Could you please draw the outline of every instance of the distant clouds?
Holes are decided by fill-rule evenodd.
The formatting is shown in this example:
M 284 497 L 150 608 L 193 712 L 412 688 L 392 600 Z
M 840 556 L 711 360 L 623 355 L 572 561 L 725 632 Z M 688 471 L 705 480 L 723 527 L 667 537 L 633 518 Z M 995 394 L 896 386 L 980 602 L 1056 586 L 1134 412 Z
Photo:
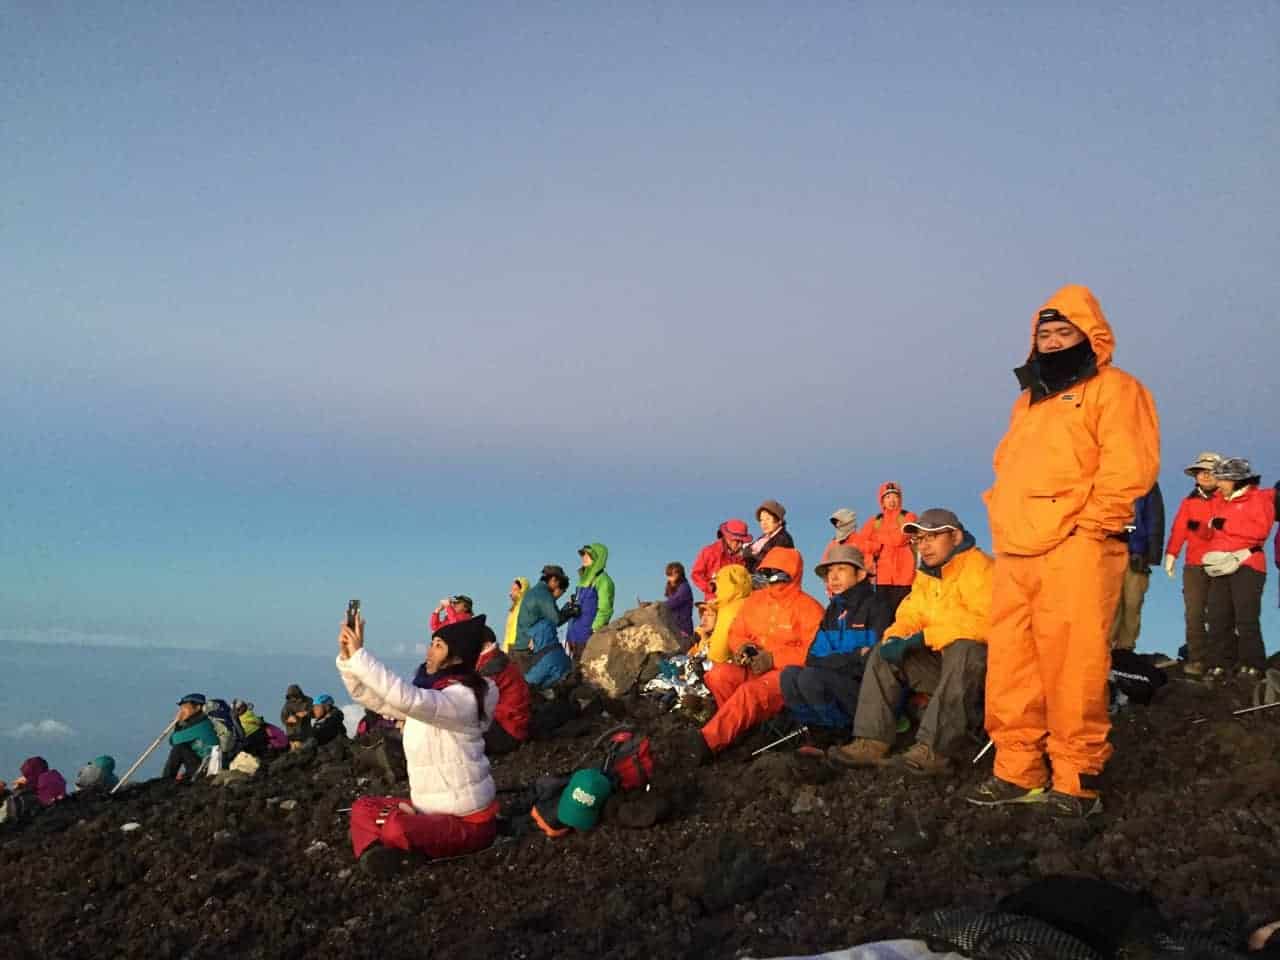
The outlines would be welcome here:
M 105 632 L 96 632 L 54 627 L 56 628 L 0 628 L 0 640 L 17 643 L 88 647 L 139 648 L 155 646 L 141 637 Z
M 5 736 L 16 739 L 44 740 L 63 739 L 72 737 L 76 735 L 75 729 L 68 724 L 58 720 L 49 718 L 35 722 L 27 721 L 12 729 L 5 732 Z

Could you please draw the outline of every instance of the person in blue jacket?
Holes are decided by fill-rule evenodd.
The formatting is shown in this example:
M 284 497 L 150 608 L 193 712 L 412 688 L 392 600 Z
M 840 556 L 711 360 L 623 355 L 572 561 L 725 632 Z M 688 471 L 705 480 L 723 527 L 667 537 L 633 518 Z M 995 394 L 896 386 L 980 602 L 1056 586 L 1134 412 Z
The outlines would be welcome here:
M 1110 640 L 1112 649 L 1134 650 L 1141 628 L 1141 613 L 1150 580 L 1151 567 L 1160 565 L 1164 557 L 1165 510 L 1161 492 L 1157 482 L 1148 493 L 1135 501 L 1133 522 L 1128 529 L 1129 564 L 1125 570 L 1121 595 L 1111 629 Z
M 177 778 L 189 780 L 193 778 L 214 747 L 219 745 L 218 736 L 209 718 L 204 712 L 206 698 L 203 694 L 193 693 L 185 696 L 178 702 L 179 711 L 176 725 L 169 738 L 171 750 L 162 775 L 163 779 L 170 780 Z
M 531 689 L 545 689 L 553 686 L 570 673 L 573 668 L 573 662 L 558 637 L 556 629 L 550 622 L 544 619 L 537 622 L 530 631 L 531 641 L 532 664 L 523 677 Z
M 893 620 L 893 610 L 888 600 L 875 590 L 868 576 L 862 551 L 855 547 L 833 543 L 815 569 L 816 575 L 825 581 L 831 600 L 808 651 L 804 666 L 787 666 L 781 673 L 780 682 L 785 706 L 801 723 L 848 729 L 852 724 L 867 656 Z
M 553 634 L 567 618 L 556 602 L 568 589 L 569 579 L 563 568 L 557 565 L 544 565 L 539 581 L 524 593 L 517 616 L 516 629 L 510 653 L 521 669 L 527 673 L 532 667 L 537 659 L 533 641 L 533 628 L 541 622 L 549 623 Z M 545 630 L 539 633 L 545 642 Z

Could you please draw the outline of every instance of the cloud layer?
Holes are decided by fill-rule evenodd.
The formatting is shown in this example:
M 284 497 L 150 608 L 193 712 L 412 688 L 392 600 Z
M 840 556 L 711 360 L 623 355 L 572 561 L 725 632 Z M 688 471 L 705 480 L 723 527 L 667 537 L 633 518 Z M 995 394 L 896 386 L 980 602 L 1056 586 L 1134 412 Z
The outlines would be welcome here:
M 56 719 L 48 718 L 36 722 L 28 721 L 6 732 L 5 736 L 17 739 L 66 739 L 76 735 L 76 731 L 70 725 Z

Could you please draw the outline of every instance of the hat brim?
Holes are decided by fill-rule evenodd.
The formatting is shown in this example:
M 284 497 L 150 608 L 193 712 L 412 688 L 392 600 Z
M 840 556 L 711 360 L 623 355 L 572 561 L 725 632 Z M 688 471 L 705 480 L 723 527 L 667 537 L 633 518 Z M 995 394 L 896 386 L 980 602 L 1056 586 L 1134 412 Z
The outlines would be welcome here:
M 818 564 L 814 569 L 815 575 L 820 578 L 825 578 L 827 572 L 832 566 L 845 565 L 867 572 L 865 566 L 849 560 L 838 560 Z
M 904 533 L 911 531 L 915 531 L 927 533 L 932 533 L 950 530 L 958 532 L 960 528 L 949 524 L 945 524 L 934 527 L 927 527 L 922 525 L 917 522 L 908 522 L 901 527 Z

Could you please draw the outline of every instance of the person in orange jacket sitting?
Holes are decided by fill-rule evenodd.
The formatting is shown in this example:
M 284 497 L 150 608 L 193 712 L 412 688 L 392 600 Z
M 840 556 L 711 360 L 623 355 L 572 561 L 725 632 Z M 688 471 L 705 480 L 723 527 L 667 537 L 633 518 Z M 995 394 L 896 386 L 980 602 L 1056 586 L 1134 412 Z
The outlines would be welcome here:
M 716 714 L 692 740 L 692 753 L 702 762 L 724 749 L 750 728 L 780 713 L 785 705 L 780 683 L 781 668 L 792 665 L 801 666 L 825 611 L 819 602 L 802 591 L 803 559 L 796 549 L 775 547 L 764 555 L 753 579 L 759 586 L 746 598 L 730 629 L 729 644 L 733 660 L 715 665 L 703 678 L 719 706 Z
M 878 496 L 882 511 L 864 525 L 858 536 L 860 540 L 858 544 L 874 568 L 877 592 L 883 596 L 893 613 L 910 592 L 916 570 L 916 554 L 904 529 L 906 524 L 917 519 L 915 514 L 902 508 L 902 488 L 895 482 L 886 482 L 880 486 Z
M 1084 286 L 1066 286 L 1055 293 L 1032 318 L 1029 360 L 1015 372 L 1021 388 L 1007 430 L 994 455 L 995 484 L 985 494 L 995 555 L 986 690 L 986 727 L 996 747 L 994 775 L 965 797 L 974 804 L 1038 803 L 1054 815 L 1083 817 L 1101 810 L 1099 777 L 1111 753 L 1108 682 L 1110 666 L 1109 634 L 1128 557 L 1126 528 L 1133 523 L 1134 502 L 1155 484 L 1159 468 L 1159 425 L 1152 396 L 1137 379 L 1112 365 L 1115 342 L 1112 330 L 1092 293 Z M 1046 749 L 1052 765 L 1052 793 L 1047 793 Z

